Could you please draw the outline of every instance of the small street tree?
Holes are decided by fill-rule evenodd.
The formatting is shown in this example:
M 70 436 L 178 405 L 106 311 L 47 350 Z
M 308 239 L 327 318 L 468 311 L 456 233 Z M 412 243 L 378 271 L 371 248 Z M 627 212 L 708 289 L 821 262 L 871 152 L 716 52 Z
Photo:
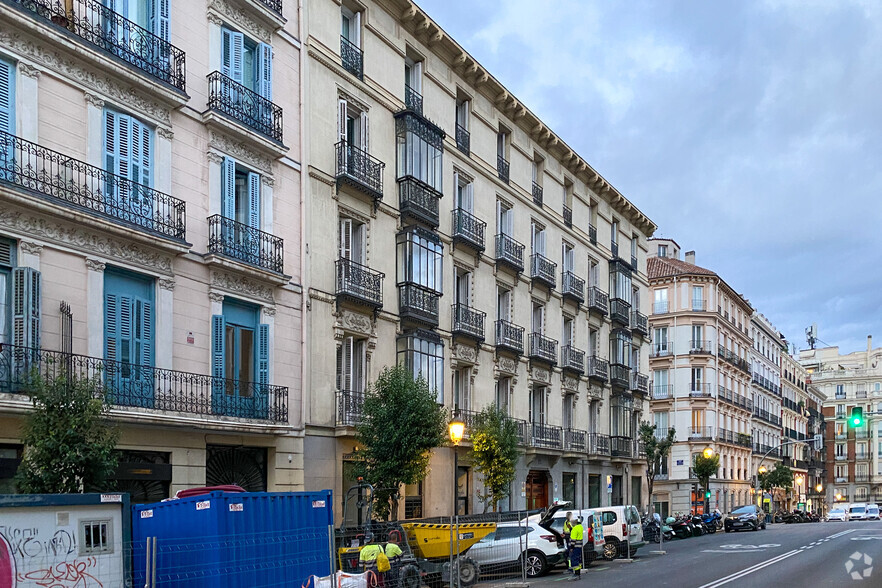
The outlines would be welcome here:
M 500 501 L 508 496 L 511 482 L 514 478 L 516 463 L 519 455 L 517 429 L 515 423 L 506 417 L 508 416 L 493 403 L 476 415 L 470 437 L 472 444 L 470 455 L 475 470 L 483 476 L 485 491 L 478 494 L 486 512 L 488 507 L 496 512 Z
M 706 492 L 709 490 L 709 479 L 716 476 L 719 468 L 719 464 L 720 460 L 719 455 L 715 453 L 707 458 L 702 452 L 695 457 L 693 464 L 693 472 L 698 480 L 701 491 Z
M 648 492 L 648 510 L 652 510 L 652 498 L 655 478 L 660 472 L 674 442 L 676 434 L 674 428 L 669 428 L 664 437 L 658 438 L 656 430 L 656 425 L 643 420 L 639 428 L 638 434 L 645 451 L 647 460 L 646 473 Z
M 787 494 L 793 485 L 793 472 L 789 467 L 782 464 L 777 464 L 774 470 L 759 474 L 758 479 L 762 490 L 769 492 L 776 488 L 783 490 L 785 499 Z
M 443 444 L 446 438 L 447 411 L 437 401 L 436 394 L 422 377 L 415 379 L 405 367 L 400 365 L 384 369 L 365 397 L 363 408 L 363 419 L 357 430 L 358 445 L 355 473 L 374 485 L 375 495 L 374 513 L 383 520 L 389 520 L 390 516 L 397 516 L 401 486 L 420 482 L 427 474 L 431 450 Z
M 117 458 L 114 451 L 119 432 L 110 422 L 107 414 L 109 409 L 101 382 L 97 380 L 69 378 L 64 375 L 47 380 L 36 374 L 29 379 L 26 391 L 32 401 L 34 410 L 27 415 L 22 430 L 24 455 L 16 476 L 17 488 L 24 493 L 81 493 L 87 491 L 101 490 L 117 465 Z

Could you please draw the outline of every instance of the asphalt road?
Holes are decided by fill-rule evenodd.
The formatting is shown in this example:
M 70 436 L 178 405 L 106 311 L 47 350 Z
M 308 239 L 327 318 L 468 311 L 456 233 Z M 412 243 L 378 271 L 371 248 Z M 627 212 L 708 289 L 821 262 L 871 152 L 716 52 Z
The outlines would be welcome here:
M 577 585 L 592 586 L 598 585 L 648 588 L 671 586 L 686 588 L 709 588 L 742 586 L 783 588 L 790 587 L 809 588 L 825 586 L 882 586 L 882 522 L 782 524 L 769 525 L 766 530 L 713 534 L 664 544 L 665 555 L 649 553 L 659 548 L 655 543 L 640 549 L 632 563 L 621 561 L 595 561 L 583 574 Z M 531 587 L 564 588 L 560 583 L 573 580 L 559 567 L 548 575 L 530 582 Z

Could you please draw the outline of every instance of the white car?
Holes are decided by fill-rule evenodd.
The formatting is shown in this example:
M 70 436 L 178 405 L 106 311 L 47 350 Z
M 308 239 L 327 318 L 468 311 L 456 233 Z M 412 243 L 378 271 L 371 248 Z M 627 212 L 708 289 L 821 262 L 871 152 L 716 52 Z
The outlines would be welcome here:
M 873 504 L 867 506 L 866 513 L 866 520 L 876 520 L 876 521 L 880 520 L 880 510 L 878 506 Z
M 588 509 L 567 511 L 562 508 L 552 515 L 549 526 L 558 533 L 562 533 L 564 524 L 566 520 L 566 513 L 571 511 L 574 516 L 581 517 L 584 529 L 583 550 L 583 566 L 587 567 L 595 560 L 603 557 L 605 540 L 603 533 L 603 527 L 600 521 L 600 515 L 592 509 Z M 530 517 L 531 521 L 536 515 Z
M 493 574 L 524 563 L 526 576 L 533 578 L 543 575 L 555 565 L 565 560 L 565 547 L 560 535 L 541 526 L 536 522 L 530 523 L 520 522 L 499 523 L 495 530 L 481 539 L 468 550 L 467 555 L 478 563 L 482 574 Z
M 604 559 L 613 560 L 620 556 L 633 558 L 639 548 L 644 546 L 643 530 L 639 512 L 635 506 L 631 505 L 615 506 L 594 508 L 595 516 L 600 517 L 603 527 L 603 533 L 605 542 L 604 549 Z M 620 547 L 627 541 L 629 553 L 624 553 L 624 547 Z
M 829 511 L 827 515 L 827 521 L 836 521 L 847 522 L 847 515 L 844 509 L 840 508 L 836 508 Z
M 852 505 L 848 510 L 847 520 L 850 521 L 862 520 L 866 520 L 866 510 L 867 510 L 865 505 Z

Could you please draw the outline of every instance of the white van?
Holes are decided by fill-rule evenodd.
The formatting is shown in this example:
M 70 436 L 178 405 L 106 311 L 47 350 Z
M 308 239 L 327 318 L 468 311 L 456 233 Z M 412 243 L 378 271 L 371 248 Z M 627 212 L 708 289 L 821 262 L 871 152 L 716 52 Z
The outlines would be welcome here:
M 864 503 L 855 503 L 850 505 L 847 516 L 848 521 L 863 520 L 867 520 L 867 505 Z
M 641 520 L 637 507 L 630 505 L 623 506 L 601 507 L 593 509 L 601 519 L 605 543 L 604 548 L 604 558 L 608 560 L 615 559 L 620 556 L 633 557 L 639 548 L 645 545 Z M 624 550 L 624 544 L 627 540 L 628 554 Z
M 866 511 L 866 517 L 865 515 L 866 520 L 876 520 L 876 521 L 880 520 L 880 510 L 878 504 L 868 504 Z

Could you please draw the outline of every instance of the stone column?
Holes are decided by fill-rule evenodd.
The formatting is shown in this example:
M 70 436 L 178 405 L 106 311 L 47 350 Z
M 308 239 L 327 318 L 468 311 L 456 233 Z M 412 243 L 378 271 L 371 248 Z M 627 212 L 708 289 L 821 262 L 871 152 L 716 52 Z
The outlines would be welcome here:
M 18 120 L 16 122 L 16 134 L 27 141 L 38 142 L 38 82 L 41 72 L 36 67 L 20 62 L 17 68 L 21 74 L 18 79 L 18 95 L 23 98 L 17 101 Z
M 154 179 L 153 187 L 160 192 L 171 195 L 172 191 L 172 183 L 171 179 L 172 169 L 172 141 L 174 134 L 171 130 L 158 126 L 155 138 L 155 144 L 156 164 L 153 171 Z
M 92 258 L 86 258 L 85 263 L 87 270 L 87 355 L 94 357 L 103 357 L 104 351 L 104 278 L 105 262 Z
M 222 214 L 221 198 L 222 184 L 222 170 L 221 166 L 223 159 L 223 155 L 215 151 L 210 151 L 207 153 L 208 165 L 208 198 L 209 196 L 208 206 L 209 216 Z
M 268 350 L 268 383 L 274 384 L 274 366 L 275 328 L 274 324 L 276 312 L 275 307 L 268 307 L 264 306 L 261 311 L 261 322 L 268 325 L 268 339 L 269 343 Z
M 103 147 L 103 111 L 105 104 L 104 100 L 97 96 L 87 92 L 85 98 L 87 105 L 87 163 L 103 169 L 103 155 L 102 151 Z
M 174 320 L 173 309 L 175 280 L 171 278 L 160 278 L 158 282 L 156 312 L 155 366 L 161 368 L 174 369 L 173 359 L 174 355 Z

